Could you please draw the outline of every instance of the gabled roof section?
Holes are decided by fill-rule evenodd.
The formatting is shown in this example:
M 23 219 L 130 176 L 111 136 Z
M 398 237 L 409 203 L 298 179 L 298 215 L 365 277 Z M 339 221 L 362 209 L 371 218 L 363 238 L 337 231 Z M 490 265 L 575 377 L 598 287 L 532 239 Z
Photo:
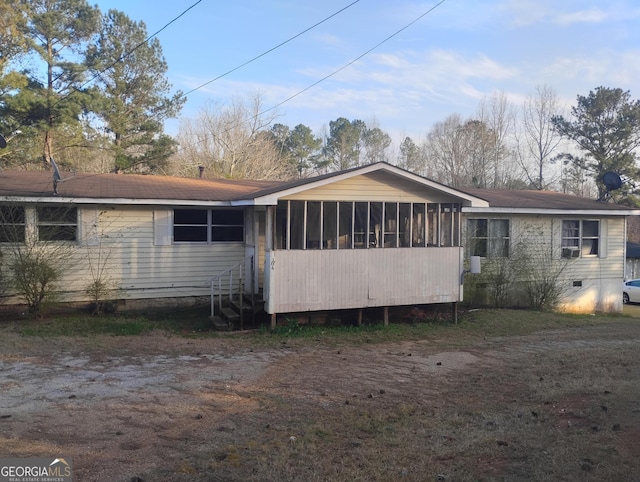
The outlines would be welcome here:
M 463 191 L 488 201 L 490 208 L 462 208 L 466 212 L 482 212 L 536 214 L 545 212 L 558 214 L 585 213 L 592 214 L 599 213 L 613 215 L 621 215 L 640 214 L 640 211 L 629 207 L 552 191 L 526 190 L 495 190 L 468 188 L 462 188 Z
M 146 204 L 186 202 L 205 203 L 214 202 L 232 202 L 233 200 L 251 198 L 253 193 L 281 183 L 282 182 L 191 178 L 125 174 L 116 174 L 62 173 L 63 181 L 57 183 L 58 196 L 53 195 L 53 176 L 51 172 L 41 171 L 0 171 L 0 197 L 9 200 L 31 200 L 65 202 L 102 202 L 138 204 Z
M 404 179 L 410 182 L 457 197 L 467 205 L 478 206 L 489 206 L 486 201 L 471 194 L 454 189 L 384 162 L 367 165 L 305 179 L 300 179 L 267 188 L 254 194 L 254 203 L 258 205 L 271 205 L 276 204 L 278 199 L 357 176 L 374 172 L 385 172 Z

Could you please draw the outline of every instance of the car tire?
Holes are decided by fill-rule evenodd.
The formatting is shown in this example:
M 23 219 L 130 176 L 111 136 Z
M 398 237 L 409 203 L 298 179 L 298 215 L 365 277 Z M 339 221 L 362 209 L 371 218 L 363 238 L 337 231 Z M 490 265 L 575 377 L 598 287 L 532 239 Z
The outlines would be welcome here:
M 629 297 L 630 296 L 626 293 L 623 293 L 623 302 L 624 304 L 628 304 L 630 302 Z

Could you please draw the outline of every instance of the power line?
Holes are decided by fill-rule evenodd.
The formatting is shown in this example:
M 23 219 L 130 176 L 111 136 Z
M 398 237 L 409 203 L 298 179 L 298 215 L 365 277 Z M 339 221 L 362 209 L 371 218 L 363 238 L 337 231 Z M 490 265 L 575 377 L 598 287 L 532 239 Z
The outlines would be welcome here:
M 413 25 L 429 14 L 438 7 L 443 4 L 447 0 L 440 0 L 439 2 L 407 24 L 393 33 L 360 55 L 329 74 L 325 76 L 301 90 L 275 105 L 256 114 L 252 119 L 257 119 L 258 117 L 279 107 L 295 98 L 344 70 L 375 50 Z M 199 144 L 209 140 L 208 134 L 205 138 L 198 143 Z M 227 130 L 227 131 L 236 126 L 231 125 Z M 176 155 L 181 150 L 182 149 L 177 149 Z
M 315 82 L 298 92 L 279 103 L 266 110 L 259 113 L 258 115 L 260 115 L 270 111 L 276 109 L 286 103 L 307 91 L 337 74 L 347 68 L 396 36 L 416 23 L 434 10 L 447 0 L 441 0 L 441 1 L 400 29 L 393 33 L 377 44 L 362 54 L 336 70 Z
M 311 30 L 341 13 L 360 1 L 361 0 L 355 0 L 355 1 L 320 21 L 302 31 L 277 45 L 230 70 L 206 82 L 182 95 L 181 97 L 185 97 L 194 92 L 228 75 L 272 52 L 299 37 Z
M 132 49 L 122 55 L 116 60 L 96 74 L 84 83 L 56 101 L 55 105 L 68 97 L 75 92 L 79 92 L 84 87 L 93 81 L 107 71 L 134 53 L 137 49 L 146 44 L 164 30 L 183 16 L 189 11 L 202 2 L 202 0 L 198 0 L 154 33 L 148 36 L 145 40 L 141 42 Z

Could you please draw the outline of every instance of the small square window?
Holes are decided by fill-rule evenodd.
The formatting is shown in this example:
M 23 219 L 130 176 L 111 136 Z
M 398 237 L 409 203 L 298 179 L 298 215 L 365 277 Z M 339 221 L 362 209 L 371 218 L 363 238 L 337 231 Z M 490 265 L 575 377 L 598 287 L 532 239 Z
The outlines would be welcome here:
M 11 243 L 24 242 L 25 238 L 25 210 L 23 206 L 7 205 L 2 205 L 0 208 L 0 243 Z
M 38 206 L 36 210 L 38 233 L 38 239 L 41 241 L 76 241 L 77 237 L 77 208 L 73 207 L 47 206 Z

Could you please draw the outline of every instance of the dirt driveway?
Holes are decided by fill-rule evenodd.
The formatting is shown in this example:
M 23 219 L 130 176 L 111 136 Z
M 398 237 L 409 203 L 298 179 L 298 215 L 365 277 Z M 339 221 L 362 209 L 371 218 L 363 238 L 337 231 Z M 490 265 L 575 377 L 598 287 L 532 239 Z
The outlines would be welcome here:
M 457 341 L 455 330 L 441 340 L 335 347 L 312 341 L 284 343 L 275 348 L 258 348 L 245 341 L 221 338 L 198 340 L 155 334 L 138 337 L 27 339 L 5 332 L 0 347 L 0 456 L 44 456 L 72 458 L 75 481 L 134 481 L 413 480 L 640 480 L 640 321 L 622 319 L 601 325 L 540 332 L 529 336 Z

